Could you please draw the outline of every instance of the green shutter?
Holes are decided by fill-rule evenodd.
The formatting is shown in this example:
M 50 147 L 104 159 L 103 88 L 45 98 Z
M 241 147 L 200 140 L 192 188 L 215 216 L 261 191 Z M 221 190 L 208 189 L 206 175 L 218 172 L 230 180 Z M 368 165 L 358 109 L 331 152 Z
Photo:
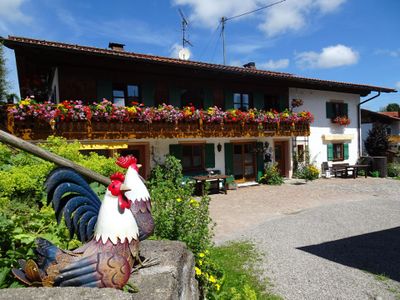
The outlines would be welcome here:
M 169 154 L 175 157 L 180 160 L 182 159 L 182 145 L 178 144 L 170 144 L 169 147 Z
M 262 152 L 257 151 L 257 158 L 256 156 L 257 162 L 257 181 L 260 179 L 264 172 L 264 153 Z M 256 149 L 263 149 L 263 145 L 264 146 L 262 142 L 257 142 L 256 145 Z
M 327 147 L 327 153 L 328 161 L 333 161 L 333 144 L 328 144 Z
M 203 107 L 204 109 L 208 109 L 208 108 L 213 106 L 213 90 L 209 88 L 205 88 L 204 91 Z
M 344 159 L 346 160 L 349 159 L 349 146 L 346 142 L 343 146 L 344 155 Z
M 344 116 L 348 116 L 348 105 L 349 104 L 345 103 L 343 105 L 343 114 Z
M 95 99 L 99 102 L 104 98 L 110 101 L 112 101 L 112 82 L 107 80 L 98 80 L 97 83 L 97 99 Z
M 259 92 L 255 92 L 254 94 L 253 92 L 253 107 L 257 109 L 264 109 L 264 97 L 263 93 Z
M 155 100 L 155 87 L 154 83 L 150 82 L 146 82 L 142 84 L 141 85 L 141 91 L 142 101 L 145 106 L 150 106 L 148 107 L 154 106 Z
M 176 87 L 170 87 L 169 92 L 169 97 L 168 101 L 169 103 L 170 104 L 176 107 L 181 107 L 181 89 Z
M 279 111 L 284 111 L 285 109 L 289 109 L 288 105 L 288 101 L 286 95 L 280 95 L 279 100 Z
M 334 110 L 333 103 L 329 102 L 327 102 L 326 105 L 326 117 L 330 119 L 336 117 L 335 115 L 334 117 Z
M 233 173 L 233 144 L 231 143 L 225 143 L 224 145 L 225 163 L 225 175 L 232 175 Z
M 208 144 L 208 142 L 205 146 L 205 168 L 215 168 L 215 148 L 213 143 Z
M 224 103 L 225 107 L 224 108 L 225 110 L 232 109 L 234 107 L 233 102 L 233 92 L 229 90 L 225 90 L 224 95 Z

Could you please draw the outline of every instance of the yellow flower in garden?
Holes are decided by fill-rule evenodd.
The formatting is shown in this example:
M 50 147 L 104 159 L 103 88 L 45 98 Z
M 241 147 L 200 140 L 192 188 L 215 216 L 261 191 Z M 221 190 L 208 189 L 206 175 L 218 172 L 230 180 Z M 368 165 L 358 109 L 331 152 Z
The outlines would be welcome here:
M 199 206 L 198 200 L 197 202 L 196 200 L 192 198 L 189 203 L 194 206 L 197 207 Z
M 209 251 L 207 250 L 205 250 L 205 254 L 209 254 Z
M 177 198 L 176 200 L 177 202 L 181 202 L 183 200 L 181 198 Z
M 220 284 L 216 283 L 218 284 L 215 284 L 216 290 L 219 291 L 220 289 Z
M 198 263 L 200 266 L 204 263 L 203 262 L 202 260 L 199 260 Z
M 131 106 L 133 107 L 127 107 L 128 112 L 134 114 L 138 111 L 137 110 L 135 106 Z
M 202 273 L 202 271 L 197 267 L 195 267 L 195 271 L 196 275 L 200 276 Z
M 204 253 L 199 253 L 199 257 L 203 258 L 205 255 Z
M 216 278 L 212 275 L 210 275 L 209 280 L 208 278 L 209 282 L 214 283 L 216 283 Z

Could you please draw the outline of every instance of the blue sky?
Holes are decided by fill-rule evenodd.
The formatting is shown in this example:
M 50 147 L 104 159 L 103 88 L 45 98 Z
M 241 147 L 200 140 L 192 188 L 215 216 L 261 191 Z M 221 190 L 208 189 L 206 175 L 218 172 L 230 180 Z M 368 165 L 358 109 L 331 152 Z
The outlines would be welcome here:
M 253 60 L 258 68 L 292 73 L 303 76 L 331 80 L 368 84 L 400 89 L 400 40 L 399 36 L 400 22 L 400 0 L 287 0 L 280 4 L 247 16 L 230 20 L 226 24 L 227 65 L 241 65 Z M 166 56 L 176 56 L 181 46 L 181 26 L 178 8 L 182 9 L 190 22 L 188 38 L 194 46 L 190 48 L 191 59 L 215 63 L 222 63 L 222 44 L 220 36 L 219 20 L 222 16 L 231 17 L 278 0 L 203 0 L 138 1 L 129 0 L 113 1 L 25 0 L 0 0 L 0 36 L 15 35 L 106 48 L 110 41 L 126 44 L 125 48 L 129 51 Z M 377 110 L 389 103 L 400 103 L 400 94 L 385 94 L 363 106 L 368 109 Z M 15 92 L 18 86 L 13 52 L 7 49 L 6 54 L 9 77 Z

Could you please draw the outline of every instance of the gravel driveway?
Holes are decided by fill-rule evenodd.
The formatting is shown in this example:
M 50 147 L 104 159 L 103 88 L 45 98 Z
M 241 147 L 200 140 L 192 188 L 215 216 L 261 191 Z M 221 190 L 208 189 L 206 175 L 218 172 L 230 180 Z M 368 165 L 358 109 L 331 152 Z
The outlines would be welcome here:
M 302 185 L 286 184 L 278 187 L 260 186 L 240 189 L 236 191 L 229 191 L 227 195 L 212 195 L 211 215 L 217 223 L 215 240 L 217 244 L 234 239 L 252 239 L 261 252 L 265 253 L 262 264 L 266 276 L 270 278 L 274 286 L 273 291 L 287 299 L 400 299 L 400 181 L 372 178 L 360 178 L 356 179 L 322 179 Z

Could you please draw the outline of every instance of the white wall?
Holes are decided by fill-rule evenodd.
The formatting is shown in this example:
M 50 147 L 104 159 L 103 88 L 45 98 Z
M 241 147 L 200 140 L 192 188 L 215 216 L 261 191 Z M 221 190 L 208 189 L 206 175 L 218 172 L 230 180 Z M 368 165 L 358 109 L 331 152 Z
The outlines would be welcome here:
M 358 156 L 358 152 L 357 107 L 361 97 L 357 94 L 344 93 L 305 89 L 291 88 L 289 90 L 289 100 L 296 98 L 302 99 L 304 104 L 294 110 L 298 112 L 303 110 L 310 111 L 314 116 L 314 122 L 311 126 L 311 133 L 309 139 L 309 147 L 311 160 L 320 169 L 322 162 L 327 161 L 327 144 L 332 143 L 324 141 L 323 136 L 324 134 L 335 135 L 346 135 L 347 137 L 352 136 L 351 140 L 345 140 L 344 142 L 349 144 L 349 159 L 344 161 L 352 164 L 356 163 Z M 351 124 L 346 127 L 331 123 L 331 120 L 326 117 L 326 102 L 330 101 L 342 101 L 348 104 L 348 117 L 350 118 Z

